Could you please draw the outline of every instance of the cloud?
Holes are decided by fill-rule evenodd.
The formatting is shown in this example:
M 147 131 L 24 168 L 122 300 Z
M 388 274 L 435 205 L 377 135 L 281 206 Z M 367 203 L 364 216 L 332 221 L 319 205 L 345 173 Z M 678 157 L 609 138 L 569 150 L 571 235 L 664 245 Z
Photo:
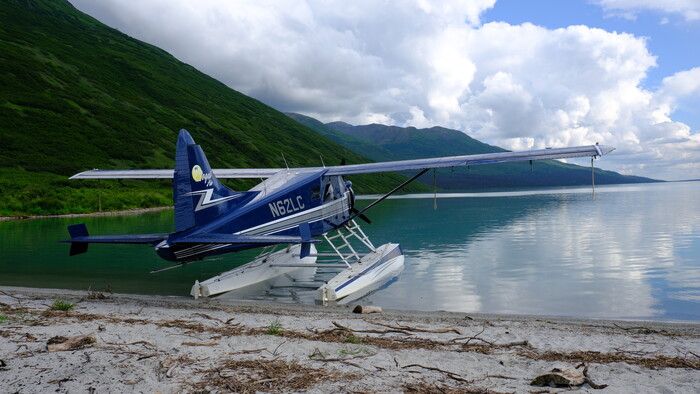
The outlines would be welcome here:
M 663 87 L 658 94 L 672 100 L 693 95 L 700 95 L 700 67 L 697 67 L 690 70 L 678 72 L 672 76 L 664 78 L 663 83 Z
M 635 19 L 637 14 L 641 11 L 647 10 L 659 12 L 667 14 L 679 14 L 687 21 L 696 21 L 700 20 L 700 3 L 696 0 L 596 0 L 595 2 L 600 5 L 608 12 L 630 19 Z M 668 23 L 668 18 L 663 18 L 661 22 L 663 24 Z
M 379 123 L 421 127 L 442 126 L 462 130 L 483 141 L 511 149 L 603 143 L 616 146 L 618 150 L 604 159 L 604 168 L 665 179 L 700 178 L 700 168 L 686 165 L 700 160 L 698 133 L 671 118 L 681 99 L 698 93 L 698 68 L 666 77 L 662 87 L 653 92 L 642 87 L 642 82 L 657 60 L 648 50 L 645 38 L 578 25 L 552 30 L 530 24 L 512 25 L 502 22 L 480 23 L 480 15 L 493 6 L 496 0 L 430 2 L 421 0 L 399 2 L 294 0 L 281 7 L 273 0 L 263 1 L 106 0 L 102 1 L 74 0 L 76 7 L 135 37 L 158 46 L 239 91 L 256 98 L 280 110 L 302 113 L 326 121 L 342 120 L 352 124 Z

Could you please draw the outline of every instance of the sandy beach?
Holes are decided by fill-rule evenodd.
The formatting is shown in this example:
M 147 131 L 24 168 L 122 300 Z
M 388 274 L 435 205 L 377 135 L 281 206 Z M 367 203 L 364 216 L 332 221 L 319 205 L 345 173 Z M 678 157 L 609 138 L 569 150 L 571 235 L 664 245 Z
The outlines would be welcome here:
M 60 290 L 0 287 L 0 391 L 9 393 L 86 392 L 475 392 L 555 393 L 573 390 L 607 393 L 692 393 L 700 388 L 700 324 L 570 319 L 541 317 L 385 310 L 380 313 L 356 314 L 351 307 L 328 307 L 288 304 L 222 301 L 179 297 L 144 296 Z M 532 386 L 532 380 L 555 368 L 586 372 L 586 384 L 571 386 Z

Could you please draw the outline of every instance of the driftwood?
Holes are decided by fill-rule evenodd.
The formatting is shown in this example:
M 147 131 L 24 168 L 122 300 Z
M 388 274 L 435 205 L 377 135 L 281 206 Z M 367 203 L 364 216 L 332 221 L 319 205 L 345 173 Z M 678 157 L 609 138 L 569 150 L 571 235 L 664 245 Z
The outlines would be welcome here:
M 124 347 L 132 345 L 141 345 L 147 348 L 155 349 L 158 348 L 154 345 L 146 341 L 137 341 L 129 343 L 121 343 L 105 341 L 102 338 L 102 342 L 106 344 L 113 345 L 121 347 Z
M 76 350 L 91 346 L 96 342 L 96 338 L 89 336 L 82 336 L 70 337 L 56 336 L 51 338 L 47 342 L 47 348 L 49 352 L 62 351 L 72 350 Z
M 535 378 L 530 384 L 534 386 L 566 387 L 575 386 L 580 386 L 587 382 L 593 389 L 602 389 L 608 386 L 606 385 L 600 385 L 593 383 L 588 375 L 588 366 L 585 362 L 573 368 L 566 365 L 560 365 L 556 366 L 546 373 Z M 584 366 L 584 370 L 579 370 L 580 366 Z
M 397 325 L 390 325 L 390 324 L 367 320 L 369 323 L 397 330 L 406 331 L 418 332 L 435 333 L 444 333 L 453 332 L 457 334 L 461 335 L 461 332 L 456 328 L 432 329 L 424 329 L 407 326 L 399 325 L 397 322 Z
M 369 333 L 381 334 L 394 333 L 400 333 L 406 335 L 414 335 L 406 330 L 399 329 L 379 330 L 354 330 L 340 324 L 335 321 L 331 323 L 341 330 L 350 332 Z
M 445 374 L 452 379 L 458 381 L 466 383 L 472 383 L 474 382 L 463 378 L 459 375 L 453 372 L 448 371 L 440 369 L 440 368 L 428 366 L 424 366 L 419 364 L 410 364 L 402 367 L 403 368 L 418 367 L 429 370 L 434 371 L 440 372 Z
M 353 309 L 353 313 L 365 314 L 376 313 L 382 313 L 383 311 L 381 307 L 375 306 L 368 306 L 358 305 Z
M 201 347 L 214 346 L 218 344 L 217 342 L 200 343 L 196 342 L 182 342 L 181 345 L 186 346 L 199 346 Z
M 259 353 L 268 349 L 264 348 L 261 348 L 259 349 L 241 350 L 242 351 L 233 352 L 229 352 L 226 354 L 233 355 L 246 354 Z

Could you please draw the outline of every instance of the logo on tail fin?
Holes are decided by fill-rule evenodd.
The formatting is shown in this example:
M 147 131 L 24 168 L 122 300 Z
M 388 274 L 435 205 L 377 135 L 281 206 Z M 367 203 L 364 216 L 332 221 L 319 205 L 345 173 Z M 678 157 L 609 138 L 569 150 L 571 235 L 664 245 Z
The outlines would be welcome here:
M 197 205 L 194 210 L 195 212 L 218 205 L 224 202 L 240 197 L 245 194 L 240 193 L 228 196 L 212 199 L 213 194 L 215 189 L 204 189 L 206 190 L 195 191 L 188 193 L 189 196 L 199 195 L 199 199 Z
M 203 176 L 203 172 L 200 166 L 198 165 L 196 165 L 192 167 L 192 172 L 191 170 L 193 180 L 196 182 L 200 182 L 201 181 Z

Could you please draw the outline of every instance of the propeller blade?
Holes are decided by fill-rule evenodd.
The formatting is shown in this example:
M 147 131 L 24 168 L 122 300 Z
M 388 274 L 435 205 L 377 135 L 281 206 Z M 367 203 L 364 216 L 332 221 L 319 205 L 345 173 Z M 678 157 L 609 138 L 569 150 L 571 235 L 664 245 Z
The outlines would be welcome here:
M 364 214 L 360 213 L 360 214 L 356 216 L 358 217 L 364 221 L 368 224 L 371 224 L 371 220 L 366 216 Z M 352 209 L 352 213 L 356 214 L 359 213 L 359 210 L 353 207 Z

